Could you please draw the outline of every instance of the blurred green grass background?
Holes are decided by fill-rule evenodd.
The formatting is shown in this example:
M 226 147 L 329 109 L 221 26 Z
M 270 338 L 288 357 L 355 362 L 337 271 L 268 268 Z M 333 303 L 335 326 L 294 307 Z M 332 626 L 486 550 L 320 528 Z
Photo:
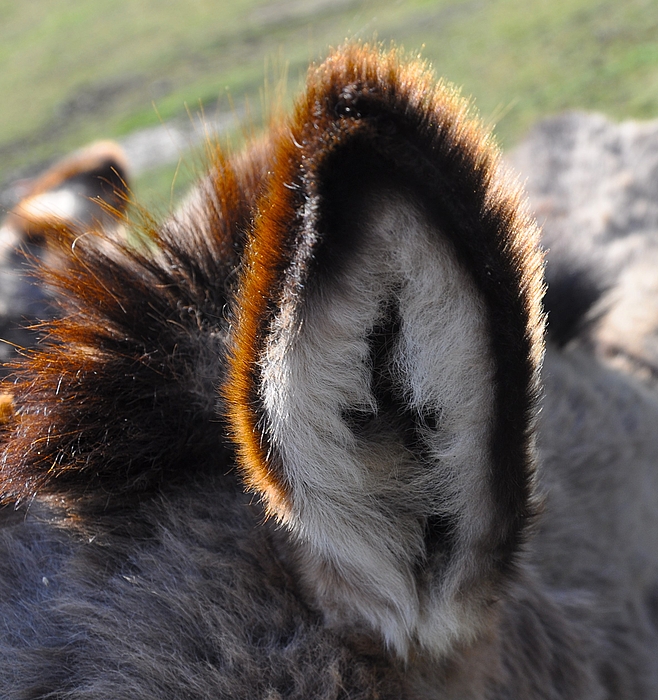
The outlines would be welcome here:
M 602 111 L 617 119 L 658 117 L 658 0 L 115 0 L 105 3 L 93 0 L 0 0 L 0 190 L 18 177 L 30 175 L 48 162 L 93 139 L 122 137 L 136 130 L 202 111 L 207 115 L 230 110 L 255 125 L 262 123 L 262 108 L 271 98 L 263 89 L 287 75 L 287 94 L 292 97 L 301 85 L 307 64 L 348 38 L 396 42 L 430 60 L 435 70 L 473 97 L 483 119 L 496 125 L 497 138 L 504 148 L 512 148 L 541 117 L 572 108 Z M 201 166 L 202 155 L 181 150 L 181 160 L 141 173 L 135 187 L 138 199 L 169 201 L 183 190 Z

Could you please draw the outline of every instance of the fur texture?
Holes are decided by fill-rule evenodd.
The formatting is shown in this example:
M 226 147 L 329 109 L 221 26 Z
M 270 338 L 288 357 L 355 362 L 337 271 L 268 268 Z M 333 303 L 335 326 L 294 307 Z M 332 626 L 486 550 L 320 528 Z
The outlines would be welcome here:
M 495 596 L 498 574 L 509 565 L 532 510 L 528 422 L 534 409 L 541 328 L 538 301 L 541 285 L 535 229 L 519 209 L 514 188 L 505 182 L 493 152 L 452 90 L 434 84 L 416 64 L 399 68 L 394 55 L 377 58 L 355 51 L 328 60 L 310 79 L 307 96 L 298 106 L 290 132 L 275 140 L 275 173 L 268 196 L 271 206 L 260 216 L 246 257 L 243 281 L 237 301 L 236 348 L 225 394 L 249 484 L 264 494 L 270 510 L 298 533 L 313 561 L 306 565 L 324 607 L 338 619 L 353 619 L 356 610 L 403 655 L 414 640 L 440 653 L 455 640 L 476 634 L 487 598 Z M 353 430 L 345 413 L 373 414 L 369 426 Z M 479 589 L 477 596 L 462 596 L 469 586 Z M 441 582 L 431 580 L 433 567 L 441 571 Z M 414 570 L 427 559 L 421 578 Z
M 107 235 L 120 235 L 120 222 L 128 202 L 128 165 L 121 149 L 115 143 L 103 141 L 95 143 L 56 163 L 39 177 L 27 184 L 22 198 L 6 216 L 0 227 L 0 336 L 4 342 L 0 346 L 0 359 L 5 362 L 15 356 L 17 349 L 35 344 L 39 330 L 28 327 L 55 313 L 48 287 L 27 274 L 30 269 L 29 261 L 41 261 L 49 267 L 66 266 L 65 257 L 58 253 L 60 234 L 67 240 L 75 233 L 81 235 L 92 230 L 101 230 Z
M 5 420 L 0 475 L 0 684 L 3 699 L 186 698 L 438 698 L 574 698 L 658 698 L 658 542 L 657 398 L 652 389 L 608 366 L 579 338 L 580 320 L 566 319 L 560 347 L 548 347 L 543 375 L 543 262 L 537 230 L 488 136 L 453 89 L 435 81 L 425 65 L 362 45 L 344 47 L 309 73 L 307 90 L 291 117 L 238 157 L 213 156 L 209 172 L 179 212 L 159 227 L 146 220 L 135 245 L 88 225 L 82 233 L 67 213 L 60 222 L 57 260 L 40 274 L 61 305 L 42 344 L 14 367 L 13 414 Z M 592 307 L 585 292 L 578 308 Z

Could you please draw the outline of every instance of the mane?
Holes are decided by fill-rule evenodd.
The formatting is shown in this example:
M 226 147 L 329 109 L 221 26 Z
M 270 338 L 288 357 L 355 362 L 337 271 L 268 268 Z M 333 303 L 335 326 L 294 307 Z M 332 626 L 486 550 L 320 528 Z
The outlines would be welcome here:
M 262 182 L 262 152 L 254 147 L 250 155 L 228 160 L 216 151 L 209 176 L 199 185 L 199 193 L 184 210 L 159 227 L 146 218 L 132 228 L 132 243 L 91 230 L 83 235 L 59 225 L 61 266 L 37 269 L 38 278 L 53 291 L 60 317 L 39 326 L 44 340 L 11 365 L 12 374 L 5 384 L 13 396 L 14 415 L 4 426 L 5 437 L 0 458 L 0 491 L 2 503 L 27 503 L 37 496 L 50 497 L 71 511 L 104 511 L 133 502 L 126 496 L 145 497 L 212 463 L 221 469 L 230 463 L 217 392 L 218 379 L 223 375 L 227 328 L 226 305 L 235 284 L 234 274 Z

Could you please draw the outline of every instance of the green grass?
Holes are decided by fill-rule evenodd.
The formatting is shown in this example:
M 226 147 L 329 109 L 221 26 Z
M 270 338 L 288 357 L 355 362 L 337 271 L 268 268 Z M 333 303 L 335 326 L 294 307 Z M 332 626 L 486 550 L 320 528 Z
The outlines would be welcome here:
M 0 184 L 94 138 L 116 137 L 202 107 L 206 110 L 230 108 L 229 92 L 238 107 L 248 95 L 255 123 L 259 122 L 262 87 L 267 74 L 272 83 L 287 64 L 291 94 L 299 87 L 306 65 L 348 37 L 396 41 L 430 59 L 438 73 L 463 87 L 464 93 L 474 97 L 483 118 L 496 123 L 497 136 L 505 148 L 513 146 L 540 117 L 574 107 L 602 111 L 617 119 L 658 117 L 658 0 L 275 0 L 114 0 L 110 4 L 91 0 L 0 0 Z M 176 164 L 140 178 L 137 191 L 156 192 L 168 203 Z M 198 164 L 192 157 L 191 168 L 180 168 L 173 190 L 175 198 Z

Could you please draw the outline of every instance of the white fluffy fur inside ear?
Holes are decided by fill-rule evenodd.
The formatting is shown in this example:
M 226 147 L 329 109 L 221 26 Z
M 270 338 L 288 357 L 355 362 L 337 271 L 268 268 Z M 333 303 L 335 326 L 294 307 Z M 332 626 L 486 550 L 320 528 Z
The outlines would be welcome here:
M 77 195 L 72 191 L 68 189 L 59 189 L 57 190 L 44 192 L 24 202 L 22 206 L 25 214 L 35 219 L 49 219 L 67 221 L 73 221 L 79 214 L 81 196 Z
M 299 303 L 300 290 L 284 290 L 282 306 L 272 322 L 268 341 L 261 359 L 261 394 L 271 443 L 279 455 L 292 492 L 291 516 L 287 524 L 299 538 L 305 584 L 331 625 L 353 624 L 355 617 L 381 633 L 389 645 L 403 656 L 414 642 L 439 654 L 478 631 L 479 618 L 468 597 L 457 595 L 461 585 L 472 578 L 476 565 L 472 544 L 487 535 L 491 499 L 487 489 L 493 409 L 493 367 L 483 301 L 451 245 L 419 208 L 392 192 L 382 192 L 369 203 L 368 223 L 352 235 L 359 237 L 356 252 Z M 449 524 L 449 540 L 430 555 L 427 550 L 427 528 L 432 519 Z

